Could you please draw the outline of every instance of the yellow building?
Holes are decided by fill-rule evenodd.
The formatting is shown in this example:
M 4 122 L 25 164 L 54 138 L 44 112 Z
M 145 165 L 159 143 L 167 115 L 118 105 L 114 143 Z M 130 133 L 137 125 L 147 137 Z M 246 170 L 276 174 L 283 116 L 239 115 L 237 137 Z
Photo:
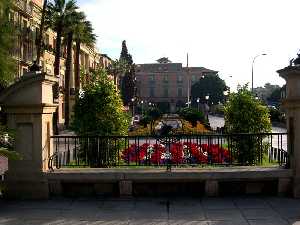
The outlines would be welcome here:
M 26 72 L 36 59 L 36 51 L 37 53 L 36 44 L 37 36 L 39 32 L 43 2 L 43 0 L 15 0 L 14 8 L 11 14 L 11 18 L 14 22 L 16 29 L 20 30 L 15 47 L 12 51 L 13 55 L 17 60 L 18 68 L 16 78 L 19 78 Z M 85 73 L 88 73 L 91 69 L 95 69 L 99 67 L 108 67 L 110 63 L 110 58 L 105 55 L 101 55 L 96 48 L 92 48 L 82 45 L 81 47 L 80 60 L 80 64 Z M 47 73 L 54 76 L 54 65 L 55 57 L 54 53 L 56 44 L 56 33 L 51 30 L 47 30 L 44 34 L 44 41 L 45 50 L 41 57 L 41 62 L 42 70 Z M 57 114 L 57 118 L 60 129 L 63 127 L 65 115 L 64 110 L 64 91 L 65 86 L 64 82 L 66 66 L 65 68 L 66 48 L 62 48 L 62 54 L 60 66 L 59 88 L 60 92 L 59 99 L 59 106 Z M 75 99 L 75 79 L 74 72 L 70 80 L 70 113 L 72 110 Z M 74 59 L 75 53 L 73 53 L 73 63 Z M 74 64 L 73 66 L 73 73 L 74 71 Z

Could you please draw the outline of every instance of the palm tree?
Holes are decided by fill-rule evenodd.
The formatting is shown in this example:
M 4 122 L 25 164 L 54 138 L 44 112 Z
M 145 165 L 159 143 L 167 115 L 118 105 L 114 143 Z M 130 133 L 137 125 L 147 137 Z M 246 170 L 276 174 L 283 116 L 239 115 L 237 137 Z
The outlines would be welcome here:
M 129 69 L 129 67 L 127 63 L 123 60 L 119 60 L 115 59 L 117 60 L 113 60 L 108 68 L 108 73 L 112 75 L 113 75 L 114 80 L 114 84 L 117 85 L 118 85 L 117 80 L 117 78 L 124 75 Z
M 67 128 L 69 127 L 70 113 L 70 80 L 72 72 L 73 63 L 72 62 L 73 44 L 75 28 L 76 28 L 77 24 L 82 22 L 85 18 L 85 16 L 83 12 L 74 12 L 70 14 L 65 18 L 65 27 L 66 25 L 65 33 L 66 39 L 65 37 L 67 48 L 66 68 L 65 75 L 65 92 L 64 96 L 65 108 L 65 127 Z
M 48 3 L 48 0 L 44 0 L 44 4 L 43 5 L 41 21 L 40 28 L 40 32 L 38 36 L 37 43 L 37 53 L 36 64 L 39 65 L 40 65 L 40 61 L 42 50 L 42 45 L 43 35 L 45 23 L 45 16 Z
M 94 34 L 92 25 L 90 21 L 85 20 L 80 22 L 75 26 L 74 35 L 74 39 L 76 43 L 75 58 L 75 91 L 77 95 L 79 93 L 80 85 L 80 50 L 81 44 L 84 44 L 90 47 L 94 47 L 96 40 L 96 35 Z
M 75 0 L 54 0 L 54 2 L 49 2 L 47 6 L 46 17 L 45 19 L 46 21 L 47 26 L 53 30 L 57 33 L 56 44 L 55 58 L 54 67 L 54 74 L 59 77 L 60 73 L 60 64 L 61 50 L 62 38 L 65 28 L 67 28 L 66 23 L 68 19 L 67 18 L 74 14 L 78 8 L 78 7 Z

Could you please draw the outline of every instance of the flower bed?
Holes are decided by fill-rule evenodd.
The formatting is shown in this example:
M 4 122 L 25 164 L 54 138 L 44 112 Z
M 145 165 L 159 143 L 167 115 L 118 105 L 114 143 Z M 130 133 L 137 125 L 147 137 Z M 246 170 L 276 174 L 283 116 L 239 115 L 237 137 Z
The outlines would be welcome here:
M 175 164 L 198 164 L 213 163 L 224 164 L 229 163 L 229 150 L 218 145 L 212 144 L 211 145 L 205 144 L 200 144 L 185 142 L 183 143 L 173 143 L 166 147 L 165 145 L 159 144 L 153 144 L 145 143 L 139 146 L 135 144 L 130 145 L 130 146 L 122 151 L 122 158 L 126 164 L 135 163 L 141 165 L 162 165 L 170 163 Z M 169 149 L 169 151 L 166 150 Z

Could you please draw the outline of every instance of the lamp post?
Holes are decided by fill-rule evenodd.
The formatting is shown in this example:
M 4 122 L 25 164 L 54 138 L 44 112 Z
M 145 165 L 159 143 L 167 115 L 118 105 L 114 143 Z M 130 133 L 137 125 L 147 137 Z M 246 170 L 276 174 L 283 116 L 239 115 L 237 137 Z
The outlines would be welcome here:
M 132 117 L 134 117 L 134 104 L 135 98 L 133 98 L 131 99 L 132 105 Z
M 142 114 L 143 116 L 143 107 L 144 101 L 142 99 L 141 104 L 141 108 Z
M 200 98 L 198 97 L 196 101 L 197 101 L 198 112 L 199 110 L 200 112 L 200 104 L 199 106 L 200 102 Z
M 252 63 L 252 89 L 251 90 L 253 94 L 253 91 L 254 87 L 253 82 L 253 77 L 254 69 L 254 65 L 256 58 L 260 57 L 258 56 L 264 56 L 268 54 L 263 53 L 261 54 L 259 54 L 254 57 Z
M 223 93 L 224 97 L 224 103 L 228 102 L 227 101 L 227 96 L 229 95 L 229 91 L 227 90 L 226 89 Z
M 205 96 L 206 104 L 204 108 L 206 109 L 204 109 L 206 116 L 207 121 L 208 119 L 208 112 L 209 110 L 208 101 L 210 97 L 208 94 Z

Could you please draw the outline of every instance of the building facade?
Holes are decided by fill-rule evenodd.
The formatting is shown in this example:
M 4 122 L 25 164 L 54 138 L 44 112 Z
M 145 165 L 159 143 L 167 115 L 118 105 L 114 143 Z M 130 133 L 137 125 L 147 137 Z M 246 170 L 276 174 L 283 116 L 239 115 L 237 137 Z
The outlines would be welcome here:
M 204 76 L 212 74 L 217 74 L 217 71 L 210 70 L 203 67 L 183 67 L 181 63 L 173 63 L 166 58 L 158 59 L 158 63 L 146 64 L 138 64 L 136 67 L 136 75 L 137 95 L 138 99 L 144 103 L 151 104 L 161 105 L 169 109 L 166 111 L 174 112 L 178 109 L 186 106 L 190 94 L 191 86 Z
M 37 50 L 36 43 L 38 37 L 42 12 L 43 0 L 14 0 L 14 7 L 10 16 L 17 30 L 19 30 L 15 47 L 12 50 L 12 54 L 17 62 L 17 72 L 16 79 L 18 79 L 26 72 L 36 59 Z M 91 48 L 81 44 L 80 61 L 80 66 L 83 73 L 87 74 L 89 71 L 94 70 L 99 67 L 107 68 L 111 62 L 108 56 L 100 54 L 96 48 Z M 44 50 L 40 60 L 41 62 L 42 71 L 54 76 L 54 69 L 56 38 L 56 33 L 51 30 L 47 30 L 43 35 Z M 64 108 L 65 74 L 66 48 L 62 47 L 60 67 L 59 86 L 60 93 L 59 96 L 59 105 L 57 115 L 57 121 L 61 128 L 64 123 L 65 117 Z M 73 72 L 70 81 L 70 111 L 71 113 L 75 102 L 75 88 L 74 63 L 73 65 Z M 74 45 L 73 58 L 73 63 L 75 60 L 75 43 Z

